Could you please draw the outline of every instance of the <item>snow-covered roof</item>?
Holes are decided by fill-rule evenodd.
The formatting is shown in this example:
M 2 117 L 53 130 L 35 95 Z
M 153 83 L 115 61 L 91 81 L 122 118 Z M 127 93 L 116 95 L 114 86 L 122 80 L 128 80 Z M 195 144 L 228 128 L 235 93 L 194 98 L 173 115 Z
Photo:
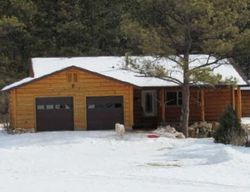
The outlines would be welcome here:
M 241 87 L 241 91 L 242 90 L 250 91 L 250 80 L 247 81 L 249 85 L 247 86 L 245 86 Z
M 240 88 L 242 90 L 250 91 L 248 90 L 250 90 L 250 86 L 245 86 Z
M 2 89 L 3 91 L 11 89 L 21 85 L 26 84 L 35 80 L 51 74 L 55 72 L 63 70 L 70 67 L 76 67 L 92 72 L 127 83 L 133 85 L 140 87 L 163 87 L 178 86 L 177 84 L 172 82 L 163 80 L 158 78 L 150 77 L 146 77 L 138 73 L 128 70 L 124 70 L 125 61 L 125 57 L 101 56 L 103 57 L 69 57 L 47 58 L 32 58 L 32 68 L 34 73 L 34 77 L 30 77 L 26 78 L 7 86 Z M 246 83 L 241 76 L 229 62 L 227 59 L 219 61 L 209 67 L 212 67 L 215 74 L 220 74 L 224 80 L 230 78 L 235 78 L 235 79 L 239 85 L 245 85 Z M 178 64 L 170 59 L 162 58 L 156 61 L 155 58 L 147 56 L 145 57 L 134 57 L 130 57 L 139 64 L 147 60 L 155 61 L 157 64 L 161 65 L 171 73 L 171 76 L 181 81 L 182 81 L 182 72 Z M 196 67 L 205 64 L 207 61 L 212 62 L 216 60 L 214 57 L 209 57 L 206 55 L 190 55 L 190 68 Z

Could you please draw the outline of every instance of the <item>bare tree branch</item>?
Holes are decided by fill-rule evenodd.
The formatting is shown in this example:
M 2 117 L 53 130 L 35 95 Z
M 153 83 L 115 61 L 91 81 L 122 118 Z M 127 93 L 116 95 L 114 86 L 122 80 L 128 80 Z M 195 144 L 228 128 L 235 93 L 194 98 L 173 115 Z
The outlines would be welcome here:
M 174 56 L 166 56 L 166 58 L 174 62 L 180 66 L 181 67 L 183 67 L 183 63 L 180 62 L 176 59 L 175 59 L 171 58 Z M 174 57 L 176 58 L 178 56 L 180 58 L 184 58 L 179 55 L 178 55 L 176 56 Z
M 223 66 L 222 62 L 221 64 L 218 64 L 211 68 L 211 71 L 213 71 L 217 68 L 219 68 L 222 64 Z
M 222 58 L 216 58 L 213 62 L 209 62 L 210 58 L 209 60 L 210 56 L 210 54 L 205 64 L 200 65 L 191 69 L 190 68 L 190 72 L 189 70 L 190 74 L 194 71 L 201 69 L 205 67 L 206 67 L 210 66 L 214 64 L 218 64 L 219 63 L 217 62 L 222 60 Z
M 131 70 L 130 68 L 130 71 L 140 74 L 142 74 L 142 76 L 137 75 L 137 77 L 152 77 L 167 81 L 175 83 L 179 85 L 180 85 L 184 84 L 178 79 L 170 76 L 166 76 L 160 77 L 152 74 L 149 76 L 147 76 L 147 73 L 143 73 L 136 70 Z

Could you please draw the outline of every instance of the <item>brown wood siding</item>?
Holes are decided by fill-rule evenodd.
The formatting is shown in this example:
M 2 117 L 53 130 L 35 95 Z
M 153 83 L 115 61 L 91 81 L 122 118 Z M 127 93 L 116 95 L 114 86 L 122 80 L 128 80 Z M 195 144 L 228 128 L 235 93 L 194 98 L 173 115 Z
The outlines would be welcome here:
M 202 117 L 201 104 L 201 95 L 200 91 L 202 90 L 198 89 L 191 89 L 190 94 L 190 122 L 201 121 Z
M 133 123 L 133 100 L 130 98 L 133 98 L 133 86 L 125 84 L 108 79 L 104 77 L 93 74 L 75 69 L 70 69 L 65 71 L 60 72 L 47 77 L 36 81 L 13 90 L 11 90 L 10 95 L 11 113 L 13 117 L 11 121 L 16 123 L 12 127 L 27 128 L 36 128 L 35 100 L 36 97 L 68 97 L 72 96 L 74 105 L 74 123 L 75 129 L 86 129 L 87 124 L 86 119 L 86 96 L 123 96 L 124 100 L 124 122 L 126 127 L 128 128 L 132 127 Z M 77 81 L 73 83 L 68 81 L 67 75 L 69 72 L 73 74 L 77 74 Z M 12 102 L 16 91 L 16 103 Z M 16 106 L 16 117 L 13 116 L 14 112 L 14 106 Z
M 198 89 L 191 89 L 190 92 L 190 121 L 200 121 L 201 119 L 201 111 L 200 94 L 200 90 Z M 167 105 L 166 108 L 166 121 L 169 122 L 176 122 L 180 121 L 181 111 L 181 106 L 173 106 Z M 181 89 L 175 88 L 167 88 L 166 91 L 181 91 Z
M 227 106 L 232 104 L 232 95 L 231 88 L 229 87 L 219 87 L 215 88 L 205 88 L 204 91 L 204 96 L 205 120 L 208 121 L 217 121 Z M 190 122 L 199 121 L 203 120 L 202 119 L 200 92 L 200 89 L 196 88 L 191 88 L 190 95 Z M 181 110 L 181 106 L 166 106 L 166 117 L 167 121 L 178 121 L 180 120 Z M 176 88 L 174 89 L 167 89 L 167 91 L 177 90 Z
M 205 111 L 202 113 L 201 89 L 197 88 L 191 88 L 190 93 L 190 123 L 197 121 L 201 121 L 203 115 L 206 121 L 218 121 L 221 115 L 227 106 L 232 104 L 233 98 L 232 91 L 230 87 L 219 87 L 215 88 L 203 88 L 204 94 L 204 99 L 203 103 Z M 134 93 L 134 111 L 135 125 L 140 125 L 146 128 L 154 127 L 160 124 L 161 122 L 160 114 L 161 110 L 158 104 L 158 117 L 144 117 L 143 112 L 141 106 L 141 89 L 135 89 Z M 180 122 L 181 110 L 181 106 L 174 106 L 166 105 L 165 109 L 166 123 L 176 122 Z M 166 92 L 171 91 L 180 91 L 180 88 L 165 88 Z M 160 100 L 159 94 L 158 94 L 158 100 Z
M 243 90 L 241 91 L 242 95 L 242 116 L 245 117 L 250 117 L 250 89 L 249 91 L 245 90 Z
M 10 126 L 11 127 L 16 127 L 16 90 L 11 90 L 10 94 L 9 95 L 9 110 L 8 108 L 9 112 Z
M 157 94 L 158 106 L 157 104 L 158 113 L 156 117 L 147 117 L 143 116 L 143 111 L 141 105 L 141 89 L 135 89 L 134 92 L 134 119 L 135 127 L 144 128 L 156 128 L 161 122 L 161 114 L 160 97 L 160 89 L 155 89 L 157 90 Z M 199 89 L 193 89 L 195 90 L 191 90 L 190 101 L 190 121 L 200 121 L 201 119 L 201 109 L 199 97 Z M 165 108 L 165 116 L 166 122 L 179 122 L 180 120 L 181 110 L 181 106 L 172 106 L 166 105 Z M 165 91 L 179 91 L 182 89 L 176 88 L 166 88 Z
M 166 115 L 166 122 L 178 122 L 180 121 L 181 111 L 181 106 L 175 106 L 167 105 L 166 103 L 166 109 L 165 107 Z M 181 91 L 181 88 L 166 88 L 165 90 L 167 94 L 168 91 L 172 92 L 173 91 Z
M 229 87 L 224 87 L 226 88 L 205 89 L 205 94 L 204 92 L 205 98 L 205 120 L 208 121 L 218 121 L 225 109 L 228 105 L 232 105 L 232 97 L 231 88 Z

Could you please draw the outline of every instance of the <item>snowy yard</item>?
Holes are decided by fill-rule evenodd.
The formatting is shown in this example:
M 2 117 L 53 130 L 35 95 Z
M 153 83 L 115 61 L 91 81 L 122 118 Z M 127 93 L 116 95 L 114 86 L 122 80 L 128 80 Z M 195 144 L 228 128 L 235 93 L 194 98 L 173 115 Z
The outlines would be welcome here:
M 250 148 L 227 146 L 213 143 L 212 139 L 188 139 L 178 140 L 163 138 L 159 138 L 153 139 L 147 138 L 145 133 L 128 133 L 123 140 L 118 139 L 113 131 L 97 132 L 55 132 L 17 135 L 8 135 L 0 130 L 0 192 L 14 192 L 18 191 L 33 192 L 128 192 L 159 192 L 163 191 L 176 192 L 181 192 L 185 191 L 189 192 L 218 192 L 222 191 L 231 192 L 246 192 L 250 190 Z

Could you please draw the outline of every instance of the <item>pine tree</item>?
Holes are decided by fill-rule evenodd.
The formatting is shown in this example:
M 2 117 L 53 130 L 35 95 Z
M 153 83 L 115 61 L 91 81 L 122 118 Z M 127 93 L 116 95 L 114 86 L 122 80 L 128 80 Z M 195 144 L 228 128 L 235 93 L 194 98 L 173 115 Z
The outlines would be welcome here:
M 228 144 L 241 145 L 245 145 L 247 141 L 247 137 L 246 132 L 241 126 L 240 120 L 237 116 L 234 110 L 231 106 L 230 106 L 225 109 L 225 110 L 219 121 L 220 125 L 219 127 L 214 134 L 214 136 L 215 142 L 220 143 Z
M 247 0 L 238 1 L 230 0 L 161 0 L 138 0 L 136 6 L 130 10 L 128 14 L 124 15 L 122 28 L 127 37 L 138 43 L 138 47 L 144 54 L 159 57 L 168 58 L 174 62 L 181 68 L 183 76 L 183 81 L 173 78 L 167 70 L 160 76 L 155 75 L 155 73 L 151 73 L 151 76 L 155 76 L 164 80 L 175 82 L 182 87 L 182 116 L 181 121 L 183 132 L 187 136 L 188 132 L 189 116 L 190 84 L 194 81 L 204 81 L 204 83 L 216 83 L 216 81 L 221 79 L 214 77 L 212 71 L 208 71 L 208 67 L 215 62 L 206 61 L 202 66 L 190 68 L 190 63 L 193 62 L 190 58 L 190 54 L 197 53 L 207 54 L 211 56 L 215 56 L 218 60 L 228 57 L 232 54 L 235 44 L 242 35 L 242 32 L 238 26 L 243 26 L 247 23 L 249 16 Z M 210 75 L 204 79 L 202 74 Z M 150 69 L 154 68 L 158 70 L 158 67 L 153 66 Z M 146 75 L 149 72 L 145 71 Z M 174 55 L 177 57 L 170 57 Z
M 0 0 L 0 45 L 1 43 L 0 50 L 0 89 L 6 84 L 17 80 L 28 74 L 26 74 L 28 67 L 28 59 L 30 56 L 30 48 L 29 48 L 31 44 L 30 39 L 29 26 L 32 26 L 31 21 L 36 11 L 36 7 L 31 0 L 20 1 L 18 0 Z

